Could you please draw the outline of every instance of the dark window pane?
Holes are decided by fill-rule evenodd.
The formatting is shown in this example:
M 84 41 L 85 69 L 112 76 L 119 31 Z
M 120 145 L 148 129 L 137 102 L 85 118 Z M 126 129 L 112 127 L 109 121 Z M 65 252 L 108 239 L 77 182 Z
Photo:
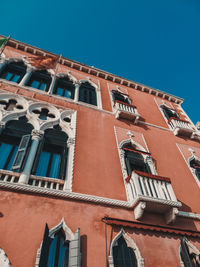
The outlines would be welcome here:
M 79 101 L 81 101 L 89 104 L 96 105 L 97 105 L 97 101 L 96 92 L 95 88 L 88 83 L 87 82 L 82 84 L 81 85 L 79 88 Z
M 74 99 L 75 86 L 72 81 L 68 80 L 70 79 L 66 77 L 67 78 L 61 78 L 56 80 L 55 86 L 53 92 L 54 94 L 62 96 L 68 98 Z
M 123 237 L 120 237 L 117 241 L 117 242 L 116 246 L 113 247 L 113 251 L 114 267 L 137 267 L 137 260 L 134 252 L 132 248 L 127 247 L 126 241 L 125 241 Z
M 12 62 L 12 63 L 7 64 L 4 68 L 0 74 L 0 77 L 9 81 L 12 81 L 18 83 L 21 81 L 26 72 L 26 67 L 22 62 L 16 63 Z
M 30 78 L 26 85 L 40 90 L 47 91 L 48 91 L 51 81 L 52 80 L 50 75 L 49 75 L 47 71 L 36 71 L 32 73 Z

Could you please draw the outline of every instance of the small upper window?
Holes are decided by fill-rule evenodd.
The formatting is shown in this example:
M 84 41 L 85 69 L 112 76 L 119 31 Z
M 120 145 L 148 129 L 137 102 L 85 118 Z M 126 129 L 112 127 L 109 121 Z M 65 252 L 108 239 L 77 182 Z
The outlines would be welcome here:
M 48 72 L 46 70 L 44 71 L 34 71 L 31 75 L 30 79 L 29 80 L 26 84 L 28 86 L 44 91 L 48 91 L 52 79 Z
M 114 103 L 117 101 L 124 102 L 122 103 L 130 104 L 130 101 L 127 95 L 123 94 L 120 92 L 116 90 L 112 90 L 112 95 Z
M 179 117 L 176 111 L 165 106 L 163 106 L 162 109 L 165 116 L 168 121 L 170 118 L 178 118 L 179 120 Z
M 136 170 L 137 171 L 141 171 L 147 173 L 151 173 L 151 171 L 149 166 L 144 160 L 144 158 L 141 151 L 135 149 L 131 144 L 126 144 L 123 148 L 125 152 L 125 162 L 127 170 L 128 175 L 132 173 L 132 171 Z
M 93 105 L 97 106 L 97 100 L 96 91 L 94 87 L 88 82 L 85 82 L 81 84 L 79 88 L 79 101 L 80 101 Z
M 2 78 L 6 80 L 18 83 L 21 81 L 26 72 L 26 67 L 23 62 L 17 62 L 19 63 L 14 62 L 10 62 L 12 63 L 9 63 L 5 66 L 0 74 L 0 78 Z
M 74 99 L 75 86 L 74 86 L 73 82 L 70 81 L 69 78 L 65 77 L 67 78 L 61 78 L 57 79 L 55 84 L 53 92 L 54 94 L 62 96 L 68 98 Z

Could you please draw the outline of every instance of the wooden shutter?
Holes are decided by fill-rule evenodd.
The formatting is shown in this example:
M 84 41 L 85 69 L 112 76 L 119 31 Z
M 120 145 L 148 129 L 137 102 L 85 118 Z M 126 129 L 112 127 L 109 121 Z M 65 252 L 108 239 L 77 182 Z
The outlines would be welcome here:
M 69 267 L 80 267 L 81 265 L 81 260 L 80 243 L 80 228 L 78 228 L 75 234 L 74 240 L 70 241 L 69 250 Z
M 68 157 L 68 147 L 67 149 L 66 145 L 64 145 L 63 150 L 63 152 L 61 156 L 61 160 L 60 171 L 59 177 L 64 180 L 65 180 L 66 172 Z
M 47 265 L 48 260 L 49 248 L 51 242 L 51 238 L 49 236 L 49 229 L 47 224 L 46 223 L 44 234 L 41 250 L 39 265 L 39 267 L 46 267 Z
M 12 166 L 12 170 L 15 170 L 20 169 L 21 166 L 25 155 L 26 153 L 27 148 L 31 137 L 31 135 L 24 135 L 22 138 L 17 152 Z
M 193 265 L 190 259 L 189 254 L 188 248 L 186 242 L 185 238 L 181 238 L 181 250 L 180 252 L 182 261 L 183 261 L 185 267 L 193 267 Z

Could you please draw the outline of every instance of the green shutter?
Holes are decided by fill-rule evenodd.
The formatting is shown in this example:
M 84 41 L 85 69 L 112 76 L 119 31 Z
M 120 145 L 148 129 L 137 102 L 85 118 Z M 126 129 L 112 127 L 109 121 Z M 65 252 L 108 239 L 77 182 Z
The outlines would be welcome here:
M 32 135 L 24 135 L 22 138 L 17 152 L 12 166 L 12 170 L 15 170 L 20 169 L 21 166 L 26 153 L 31 136 Z
M 186 243 L 186 239 L 185 238 L 181 238 L 181 250 L 180 252 L 182 261 L 183 261 L 185 267 L 193 267 L 193 265 L 190 259 L 188 248 Z
M 49 236 L 49 229 L 47 224 L 46 223 L 45 230 L 42 244 L 40 256 L 39 267 L 46 267 L 48 262 L 49 246 L 50 246 L 51 238 Z

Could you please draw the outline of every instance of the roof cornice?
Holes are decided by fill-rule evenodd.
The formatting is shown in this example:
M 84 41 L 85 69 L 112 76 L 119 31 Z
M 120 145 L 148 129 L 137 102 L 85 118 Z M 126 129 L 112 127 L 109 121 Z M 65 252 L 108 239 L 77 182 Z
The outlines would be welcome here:
M 182 104 L 184 100 L 184 99 L 178 97 L 171 94 L 169 94 L 158 89 L 153 88 L 134 81 L 129 80 L 116 75 L 96 68 L 92 66 L 89 66 L 73 60 L 63 57 L 62 57 L 59 62 L 61 64 L 69 67 L 83 72 L 115 83 L 119 85 L 125 86 L 154 95 L 170 101 L 178 104 Z M 34 55 L 47 55 L 58 56 L 57 54 L 49 52 L 31 45 L 12 39 L 9 39 L 8 43 L 7 45 L 21 51 L 27 52 Z M 0 37 L 4 37 L 6 36 L 0 35 Z

